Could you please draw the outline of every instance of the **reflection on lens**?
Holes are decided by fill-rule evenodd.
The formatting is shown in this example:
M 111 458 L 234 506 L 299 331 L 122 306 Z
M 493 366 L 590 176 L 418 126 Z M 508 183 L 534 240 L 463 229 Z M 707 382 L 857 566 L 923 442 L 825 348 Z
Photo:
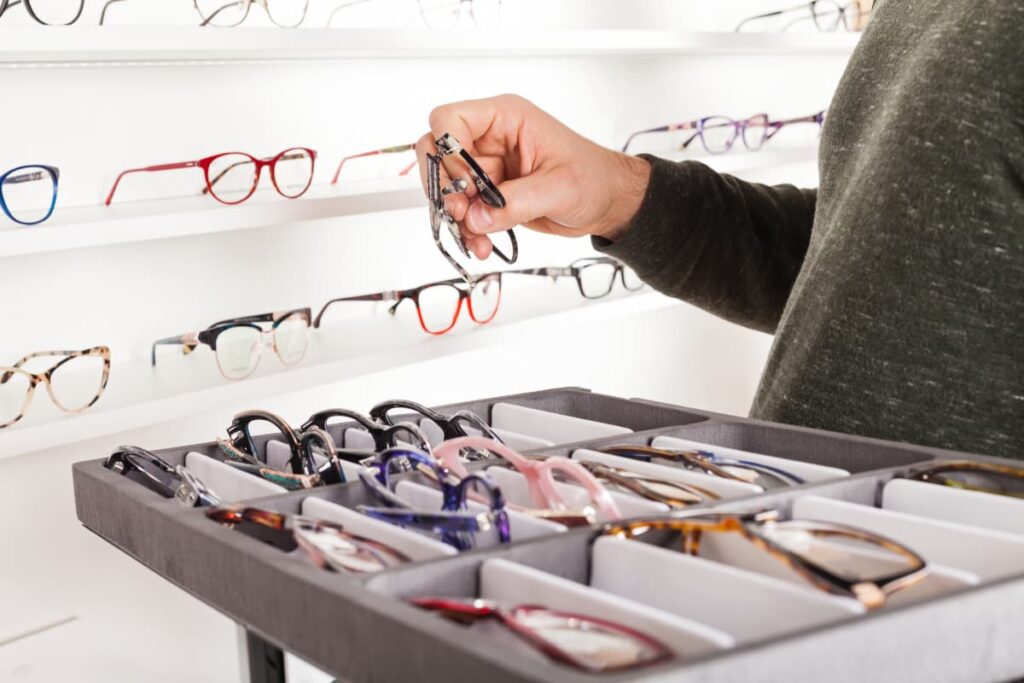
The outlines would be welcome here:
M 49 389 L 51 397 L 58 406 L 68 411 L 77 411 L 88 407 L 101 391 L 103 384 L 105 361 L 101 356 L 85 355 L 71 358 L 61 363 L 54 371 L 51 376 Z
M 235 204 L 245 200 L 255 191 L 257 179 L 255 159 L 247 154 L 237 153 L 230 153 L 217 156 L 211 161 L 207 173 L 208 181 L 213 195 L 222 202 L 230 204 Z
M 761 527 L 759 533 L 771 542 L 813 564 L 852 583 L 865 582 L 880 582 L 885 579 L 916 569 L 915 559 L 834 526 L 797 520 L 787 522 L 767 523 Z
M 308 0 L 268 0 L 267 7 L 270 17 L 274 24 L 280 27 L 287 28 L 294 28 L 301 24 L 306 15 Z
M 615 265 L 610 263 L 595 263 L 579 268 L 579 280 L 583 296 L 587 298 L 600 298 L 610 293 L 615 275 Z
M 736 122 L 726 117 L 710 117 L 702 122 L 701 134 L 704 145 L 707 151 L 714 154 L 727 152 L 731 147 L 737 135 Z
M 521 608 L 512 611 L 511 617 L 538 637 L 571 656 L 578 664 L 592 671 L 603 671 L 637 666 L 664 656 L 665 652 L 631 634 L 598 623 L 577 615 L 565 615 L 538 609 Z
M 262 333 L 258 327 L 250 326 L 235 326 L 225 330 L 216 337 L 216 356 L 219 367 L 223 375 L 230 379 L 242 379 L 252 373 L 256 367 L 263 350 Z
M 421 290 L 418 295 L 417 305 L 421 322 L 425 330 L 431 333 L 438 334 L 448 331 L 455 323 L 461 302 L 460 291 L 454 285 L 435 285 Z
M 38 166 L 25 166 L 11 171 L 6 175 L 0 188 L 0 196 L 10 215 L 17 222 L 29 225 L 37 224 L 47 219 L 52 213 L 56 198 L 56 178 L 50 169 Z
M 761 148 L 766 138 L 768 119 L 766 115 L 762 114 L 749 118 L 745 123 L 742 134 L 744 145 L 751 150 L 756 150 Z
M 0 368 L 0 427 L 6 426 L 17 420 L 27 410 L 30 395 L 31 379 L 27 373 L 7 368 Z
M 461 13 L 462 0 L 418 0 L 420 12 L 422 18 L 427 27 L 437 29 L 450 29 L 458 26 Z
M 644 287 L 644 283 L 631 268 L 624 266 L 622 272 L 622 278 L 624 287 L 630 291 L 636 291 L 641 289 Z
M 59 26 L 68 25 L 76 21 L 79 17 L 83 8 L 84 0 L 32 0 L 31 5 L 32 11 L 39 20 L 46 24 L 53 26 Z
M 246 18 L 250 4 L 250 0 L 196 0 L 196 7 L 203 19 L 203 23 L 215 26 L 237 26 Z
M 287 150 L 277 157 L 276 163 L 272 166 L 273 182 L 279 193 L 289 198 L 299 197 L 307 191 L 312 181 L 314 168 L 314 159 L 309 149 L 296 149 Z
M 299 362 L 304 356 L 308 347 L 309 329 L 309 323 L 307 317 L 302 313 L 296 312 L 291 314 L 277 324 L 274 330 L 274 341 L 276 353 L 283 364 L 288 365 L 293 365 Z
M 499 276 L 493 275 L 479 280 L 472 288 L 470 294 L 470 311 L 474 320 L 478 323 L 488 323 L 496 314 L 499 306 L 501 295 L 501 281 Z

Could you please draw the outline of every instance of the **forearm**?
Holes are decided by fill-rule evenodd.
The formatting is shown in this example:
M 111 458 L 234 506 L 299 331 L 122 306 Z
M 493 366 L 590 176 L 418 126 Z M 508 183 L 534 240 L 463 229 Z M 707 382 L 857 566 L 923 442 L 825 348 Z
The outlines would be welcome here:
M 638 212 L 614 242 L 595 236 L 594 247 L 629 264 L 645 282 L 661 292 L 689 302 L 723 318 L 764 332 L 773 332 L 804 259 L 813 221 L 817 191 L 799 189 L 789 185 L 769 186 L 750 183 L 718 173 L 698 162 L 675 163 L 652 158 L 649 185 Z

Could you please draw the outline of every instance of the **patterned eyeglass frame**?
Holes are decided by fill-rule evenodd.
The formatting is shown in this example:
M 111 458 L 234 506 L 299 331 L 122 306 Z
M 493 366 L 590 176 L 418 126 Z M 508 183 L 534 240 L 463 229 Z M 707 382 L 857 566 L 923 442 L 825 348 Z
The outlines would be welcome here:
M 52 166 L 37 164 L 30 164 L 14 168 L 0 175 L 0 210 L 9 218 L 16 223 L 26 226 L 37 225 L 49 219 L 52 215 L 56 205 L 60 173 L 59 169 Z M 4 197 L 3 186 L 19 184 L 44 180 L 44 177 L 48 177 L 52 184 L 52 193 L 49 206 L 45 214 L 40 218 L 33 221 L 23 221 L 16 217 L 8 205 Z
M 84 10 L 85 0 L 79 0 L 79 7 L 75 16 L 69 21 L 63 24 L 50 24 L 40 18 L 35 12 L 32 6 L 34 0 L 0 0 L 0 19 L 7 10 L 21 3 L 34 21 L 42 25 L 47 26 L 69 26 L 76 23 L 80 18 Z
M 40 384 L 44 384 L 53 403 L 62 411 L 74 414 L 83 412 L 94 405 L 101 397 L 108 383 L 110 371 L 111 353 L 108 346 L 98 346 L 78 351 L 65 350 L 43 351 L 31 353 L 18 360 L 13 366 L 5 367 L 0 365 L 0 385 L 8 383 L 16 375 L 24 377 L 29 383 L 24 403 L 16 417 L 0 425 L 0 430 L 18 422 L 27 414 L 32 402 L 36 388 Z M 103 359 L 103 368 L 101 380 L 96 395 L 86 404 L 76 408 L 69 408 L 62 405 L 56 396 L 51 381 L 54 374 L 60 367 L 76 358 L 94 355 Z M 35 373 L 24 370 L 22 366 L 30 360 L 43 357 L 64 357 L 60 361 L 42 373 Z
M 313 322 L 313 327 L 318 329 L 325 313 L 333 304 L 348 302 L 395 302 L 387 310 L 388 314 L 394 316 L 402 303 L 407 300 L 415 305 L 421 328 L 428 334 L 436 336 L 445 334 L 456 326 L 464 301 L 470 317 L 476 324 L 487 324 L 493 320 L 500 306 L 502 279 L 501 271 L 478 276 L 472 284 L 467 284 L 464 279 L 452 279 L 429 283 L 414 288 L 403 290 L 392 290 L 357 296 L 335 298 L 325 303 Z M 458 293 L 458 301 L 450 324 L 442 330 L 430 330 L 423 315 L 419 300 L 422 292 L 428 288 L 446 286 L 454 288 Z M 477 317 L 472 305 L 472 294 L 475 287 L 488 286 L 496 281 L 498 288 L 498 302 L 489 317 L 481 319 Z
M 259 159 L 244 152 L 226 152 L 191 161 L 166 163 L 122 170 L 115 180 L 105 200 L 105 205 L 109 206 L 124 176 L 135 173 L 145 173 L 194 168 L 202 169 L 205 185 L 199 193 L 203 195 L 209 194 L 217 201 L 226 205 L 237 205 L 247 200 L 256 192 L 262 175 L 262 169 L 268 166 L 273 186 L 279 195 L 289 199 L 295 199 L 305 194 L 311 185 L 315 173 L 316 151 L 308 148 L 295 147 L 284 150 L 275 156 Z M 230 170 L 246 164 L 254 164 L 253 182 L 245 196 L 233 201 L 229 201 L 217 195 L 213 188 Z M 310 171 L 309 178 L 301 191 L 291 194 L 284 192 L 278 184 L 276 176 L 276 164 L 282 161 L 292 161 L 305 158 L 310 159 Z M 211 177 L 210 172 L 211 165 L 218 159 L 227 156 L 245 157 L 245 160 L 235 162 Z
M 606 524 L 598 534 L 627 539 L 638 539 L 648 533 L 662 531 L 679 532 L 683 546 L 678 551 L 695 556 L 699 554 L 701 534 L 711 532 L 725 532 L 738 533 L 751 543 L 794 571 L 810 584 L 823 591 L 856 599 L 870 611 L 884 606 L 886 597 L 923 579 L 927 571 L 927 562 L 909 548 L 884 536 L 840 524 L 802 520 L 781 521 L 778 510 L 765 510 L 747 514 L 713 514 L 676 518 L 633 519 L 625 522 Z M 873 581 L 857 581 L 848 579 L 802 557 L 775 543 L 757 530 L 767 524 L 789 525 L 809 533 L 833 537 L 846 537 L 871 544 L 902 557 L 908 562 L 910 568 Z
M 476 161 L 452 135 L 446 133 L 436 141 L 437 154 L 427 153 L 427 183 L 428 205 L 433 239 L 437 248 L 468 284 L 474 284 L 474 278 L 465 268 L 446 248 L 441 239 L 442 229 L 447 230 L 464 257 L 470 259 L 470 253 L 463 239 L 458 225 L 444 205 L 444 197 L 450 194 L 466 192 L 470 182 L 457 176 L 446 186 L 441 186 L 441 171 L 444 159 L 456 155 L 463 161 L 482 201 L 493 208 L 504 208 L 506 204 L 504 196 Z M 512 264 L 518 260 L 519 248 L 514 230 L 510 229 L 506 231 L 511 244 L 511 257 L 495 245 L 492 252 L 505 263 Z

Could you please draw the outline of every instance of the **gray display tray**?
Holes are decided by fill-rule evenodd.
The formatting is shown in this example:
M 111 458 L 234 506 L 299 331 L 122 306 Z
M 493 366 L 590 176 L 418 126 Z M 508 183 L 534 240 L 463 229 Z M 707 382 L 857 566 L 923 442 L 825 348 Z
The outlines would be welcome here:
M 73 473 L 78 517 L 84 525 L 169 580 L 245 627 L 260 645 L 263 641 L 298 655 L 326 671 L 350 681 L 592 681 L 596 678 L 550 662 L 517 656 L 515 652 L 494 647 L 493 641 L 406 604 L 401 596 L 431 594 L 476 595 L 478 567 L 486 558 L 501 557 L 584 583 L 589 573 L 589 542 L 594 530 L 586 529 L 407 566 L 381 574 L 355 577 L 327 573 L 246 535 L 210 522 L 201 509 L 186 509 L 103 467 L 100 459 L 75 464 Z M 895 607 L 809 631 L 769 639 L 704 658 L 673 662 L 635 672 L 600 676 L 607 681 L 890 680 L 1007 680 L 1024 675 L 1024 657 L 1019 643 L 1024 634 L 1024 576 L 1018 576 L 905 606 Z M 852 476 L 713 506 L 735 511 L 777 507 L 784 510 L 801 494 L 810 493 L 862 503 L 874 503 L 880 485 L 914 463 L 952 457 L 983 458 L 920 447 L 778 425 L 644 401 L 619 399 L 576 389 L 561 389 L 450 405 L 443 409 L 468 408 L 487 416 L 493 403 L 506 402 L 631 427 L 638 434 L 546 449 L 563 453 L 604 442 L 645 441 L 657 433 L 841 467 L 856 473 Z M 284 512 L 296 512 L 303 498 L 315 495 L 349 507 L 369 500 L 358 482 L 258 499 L 251 504 Z M 162 450 L 159 455 L 176 464 L 191 450 L 218 456 L 212 443 Z M 270 680 L 267 671 L 252 671 L 253 680 Z

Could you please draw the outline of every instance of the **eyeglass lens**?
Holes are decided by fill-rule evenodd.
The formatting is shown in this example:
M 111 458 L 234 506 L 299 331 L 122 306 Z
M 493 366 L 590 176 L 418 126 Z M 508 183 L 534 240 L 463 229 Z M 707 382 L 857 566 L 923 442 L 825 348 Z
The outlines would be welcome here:
M 27 166 L 12 171 L 4 176 L 0 189 L 0 198 L 12 219 L 23 224 L 35 224 L 46 220 L 51 214 L 55 203 L 56 179 L 50 169 L 38 166 Z

